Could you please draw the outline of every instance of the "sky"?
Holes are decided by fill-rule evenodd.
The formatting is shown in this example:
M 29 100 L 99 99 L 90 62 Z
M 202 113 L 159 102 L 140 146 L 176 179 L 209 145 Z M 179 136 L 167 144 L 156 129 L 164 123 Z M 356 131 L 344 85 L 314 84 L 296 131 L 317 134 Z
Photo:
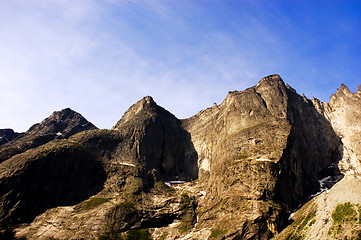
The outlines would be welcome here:
M 0 128 L 11 128 L 18 132 L 25 131 L 34 124 L 41 121 L 52 113 L 68 107 L 80 113 L 99 128 L 112 128 L 131 105 L 149 94 L 156 102 L 179 118 L 187 118 L 216 103 L 220 104 L 230 91 L 240 91 L 253 86 L 263 77 L 277 73 L 300 94 L 304 94 L 309 98 L 315 97 L 326 102 L 343 82 L 353 93 L 361 83 L 361 1 L 356 0 L 112 0 L 0 0 Z

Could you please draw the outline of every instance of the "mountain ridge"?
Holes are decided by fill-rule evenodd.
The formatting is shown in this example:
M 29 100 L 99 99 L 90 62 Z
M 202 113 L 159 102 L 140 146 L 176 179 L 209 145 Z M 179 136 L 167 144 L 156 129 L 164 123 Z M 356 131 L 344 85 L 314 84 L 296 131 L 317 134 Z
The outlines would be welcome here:
M 348 91 L 347 87 L 342 85 L 331 98 L 330 103 L 324 103 L 316 99 L 311 100 L 299 95 L 276 74 L 261 79 L 256 85 L 245 90 L 230 92 L 222 103 L 206 109 L 187 119 L 177 119 L 173 114 L 156 104 L 152 97 L 147 96 L 130 107 L 111 130 L 99 129 L 69 109 L 64 109 L 66 117 L 56 111 L 49 119 L 33 126 L 27 133 L 31 136 L 52 136 L 44 144 L 27 146 L 22 153 L 15 153 L 0 163 L 0 187 L 2 199 L 0 206 L 5 215 L 0 215 L 0 225 L 11 227 L 9 234 L 14 233 L 16 237 L 26 237 L 30 239 L 53 237 L 62 239 L 107 237 L 108 239 L 127 238 L 131 231 L 143 231 L 154 239 L 194 238 L 203 239 L 267 239 L 280 233 L 289 223 L 290 214 L 322 189 L 329 188 L 344 175 L 357 175 L 359 171 L 358 145 L 352 144 L 360 126 L 356 120 L 360 111 L 359 98 L 361 86 L 355 94 Z M 88 188 L 79 195 L 61 190 L 58 201 L 62 201 L 62 194 L 69 196 L 68 207 L 61 207 L 56 200 L 49 205 L 36 198 L 50 190 L 41 190 L 31 197 L 20 184 L 29 175 L 29 186 L 38 185 L 48 189 L 51 184 L 61 189 L 62 184 L 37 175 L 30 166 L 37 166 L 37 172 L 46 171 L 45 161 L 53 161 L 54 174 L 61 174 L 59 164 L 63 161 L 78 173 L 67 172 L 73 184 L 85 176 L 90 176 L 94 170 L 98 175 L 94 183 L 85 180 L 81 180 Z M 344 117 L 342 102 L 347 103 L 348 112 L 356 118 Z M 32 213 L 24 211 L 33 201 L 39 206 Z M 82 162 L 94 167 L 83 169 L 77 167 L 76 162 Z M 339 121 L 346 123 L 347 127 L 337 127 Z M 51 230 L 42 232 L 44 224 Z M 15 169 L 17 174 L 6 169 Z M 88 206 L 95 201 L 100 203 Z M 85 154 L 88 160 L 81 157 Z

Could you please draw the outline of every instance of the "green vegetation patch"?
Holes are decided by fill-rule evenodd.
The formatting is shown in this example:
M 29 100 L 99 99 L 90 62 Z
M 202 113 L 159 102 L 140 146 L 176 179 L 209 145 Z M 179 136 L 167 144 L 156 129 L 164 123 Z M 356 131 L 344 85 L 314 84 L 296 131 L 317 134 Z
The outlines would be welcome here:
M 187 193 L 185 192 L 184 191 L 181 195 L 180 204 L 181 216 L 180 221 L 181 219 L 181 223 L 178 230 L 179 230 L 179 233 L 184 233 L 189 231 L 193 226 L 195 217 L 191 199 Z
M 89 210 L 94 208 L 104 203 L 109 201 L 111 199 L 109 198 L 92 198 L 84 202 L 77 205 L 75 209 L 78 210 Z
M 302 235 L 303 236 L 294 236 L 291 234 L 285 238 L 287 239 L 285 240 L 302 240 L 306 237 Z
M 317 209 L 314 203 L 314 200 L 312 200 L 307 203 L 299 210 L 293 223 L 286 228 L 283 232 L 285 237 L 284 239 L 293 240 L 300 240 L 305 239 L 305 230 L 302 230 L 312 225 L 316 222 L 315 216 L 316 218 L 316 211 Z M 277 236 L 273 239 L 278 239 Z
M 183 192 L 181 195 L 181 199 L 180 204 L 181 209 L 183 209 L 189 206 L 191 202 L 190 199 L 189 195 L 187 193 Z
M 191 228 L 192 230 L 192 220 L 182 220 L 181 225 L 179 227 L 179 233 L 183 233 L 188 232 Z
M 210 238 L 215 238 L 223 235 L 228 231 L 226 230 L 217 229 L 213 230 L 210 236 Z
M 160 240 L 165 240 L 168 235 L 167 231 L 166 233 L 165 231 L 160 238 Z
M 276 209 L 278 210 L 282 210 L 282 206 L 278 203 L 273 201 L 266 201 L 266 202 Z
M 150 240 L 152 239 L 151 236 L 147 230 L 148 229 L 135 229 L 127 231 L 126 236 L 126 240 Z
M 316 214 L 315 212 L 310 212 L 303 221 L 299 228 L 299 230 L 303 230 L 305 228 L 309 221 L 313 220 L 315 218 Z M 311 225 L 315 222 L 310 222 L 313 223 L 309 225 Z
M 117 205 L 118 207 L 128 209 L 136 210 L 135 205 L 133 202 L 127 201 L 122 203 L 121 203 Z
M 248 159 L 250 157 L 248 153 L 249 152 L 243 151 L 241 151 L 241 153 L 240 151 L 236 157 L 236 159 Z
M 346 203 L 338 205 L 332 215 L 332 218 L 335 224 L 343 222 L 346 219 L 350 219 L 355 217 L 356 212 L 353 205 L 349 202 Z
M 105 234 L 98 237 L 98 240 L 124 240 L 124 239 L 121 234 L 122 233 L 105 233 Z

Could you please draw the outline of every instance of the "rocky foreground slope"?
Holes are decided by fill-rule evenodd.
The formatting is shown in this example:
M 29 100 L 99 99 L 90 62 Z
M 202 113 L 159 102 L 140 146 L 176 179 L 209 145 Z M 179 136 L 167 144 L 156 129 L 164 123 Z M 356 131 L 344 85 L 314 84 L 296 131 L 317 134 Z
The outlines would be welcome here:
M 100 130 L 69 109 L 64 110 L 60 117 L 51 117 L 32 128 L 27 132 L 0 146 L 0 155 L 3 161 L 0 165 L 0 233 L 3 238 L 50 239 L 248 239 L 291 238 L 315 236 L 311 226 L 323 226 L 315 220 L 316 224 L 301 227 L 309 216 L 326 221 L 333 226 L 332 210 L 339 205 L 330 203 L 329 215 L 322 215 L 313 204 L 326 193 L 311 199 L 322 190 L 330 187 L 346 175 L 339 183 L 350 181 L 346 186 L 358 186 L 357 178 L 360 171 L 360 137 L 360 91 L 353 94 L 344 86 L 334 94 L 328 104 L 299 95 L 276 74 L 262 79 L 258 84 L 241 92 L 230 92 L 222 103 L 207 109 L 188 119 L 180 120 L 157 104 L 151 97 L 146 97 L 131 107 L 112 130 Z M 349 232 L 343 231 L 326 235 L 332 239 L 341 235 L 356 236 L 361 233 L 357 229 Z M 360 212 L 359 201 L 356 197 L 353 203 L 356 218 Z M 296 218 L 292 224 L 289 215 L 305 202 L 309 202 L 292 216 Z M 338 191 L 336 186 L 330 190 L 335 200 Z

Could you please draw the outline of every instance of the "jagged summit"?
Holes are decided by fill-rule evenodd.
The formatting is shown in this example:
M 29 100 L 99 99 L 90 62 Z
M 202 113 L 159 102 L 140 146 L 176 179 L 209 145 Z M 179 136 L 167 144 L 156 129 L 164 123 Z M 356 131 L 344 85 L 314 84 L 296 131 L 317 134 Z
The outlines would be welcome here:
M 152 97 L 148 96 L 147 96 L 142 99 L 136 103 L 131 106 L 124 114 L 122 118 L 117 122 L 113 129 L 114 130 L 120 129 L 123 125 L 128 123 L 132 121 L 142 121 L 146 119 L 154 117 L 158 112 L 168 112 L 171 116 L 171 113 L 170 113 L 161 107 L 156 104 Z
M 176 177 L 180 179 L 195 179 L 198 174 L 196 156 L 194 148 L 191 143 L 189 133 L 183 129 L 181 121 L 168 111 L 156 104 L 152 97 L 147 96 L 131 106 L 112 129 L 121 132 L 125 139 L 123 143 L 128 146 L 128 149 L 132 149 L 128 160 L 135 164 L 145 164 L 149 167 L 157 170 L 167 179 L 173 179 Z M 135 154 L 131 154 L 134 150 Z
M 25 134 L 35 134 L 39 135 L 50 134 L 56 134 L 60 137 L 67 138 L 75 133 L 85 130 L 96 129 L 94 125 L 86 120 L 82 115 L 76 112 L 69 108 L 65 108 L 64 110 L 58 111 L 53 112 L 49 117 L 45 119 L 40 123 L 33 125 Z

